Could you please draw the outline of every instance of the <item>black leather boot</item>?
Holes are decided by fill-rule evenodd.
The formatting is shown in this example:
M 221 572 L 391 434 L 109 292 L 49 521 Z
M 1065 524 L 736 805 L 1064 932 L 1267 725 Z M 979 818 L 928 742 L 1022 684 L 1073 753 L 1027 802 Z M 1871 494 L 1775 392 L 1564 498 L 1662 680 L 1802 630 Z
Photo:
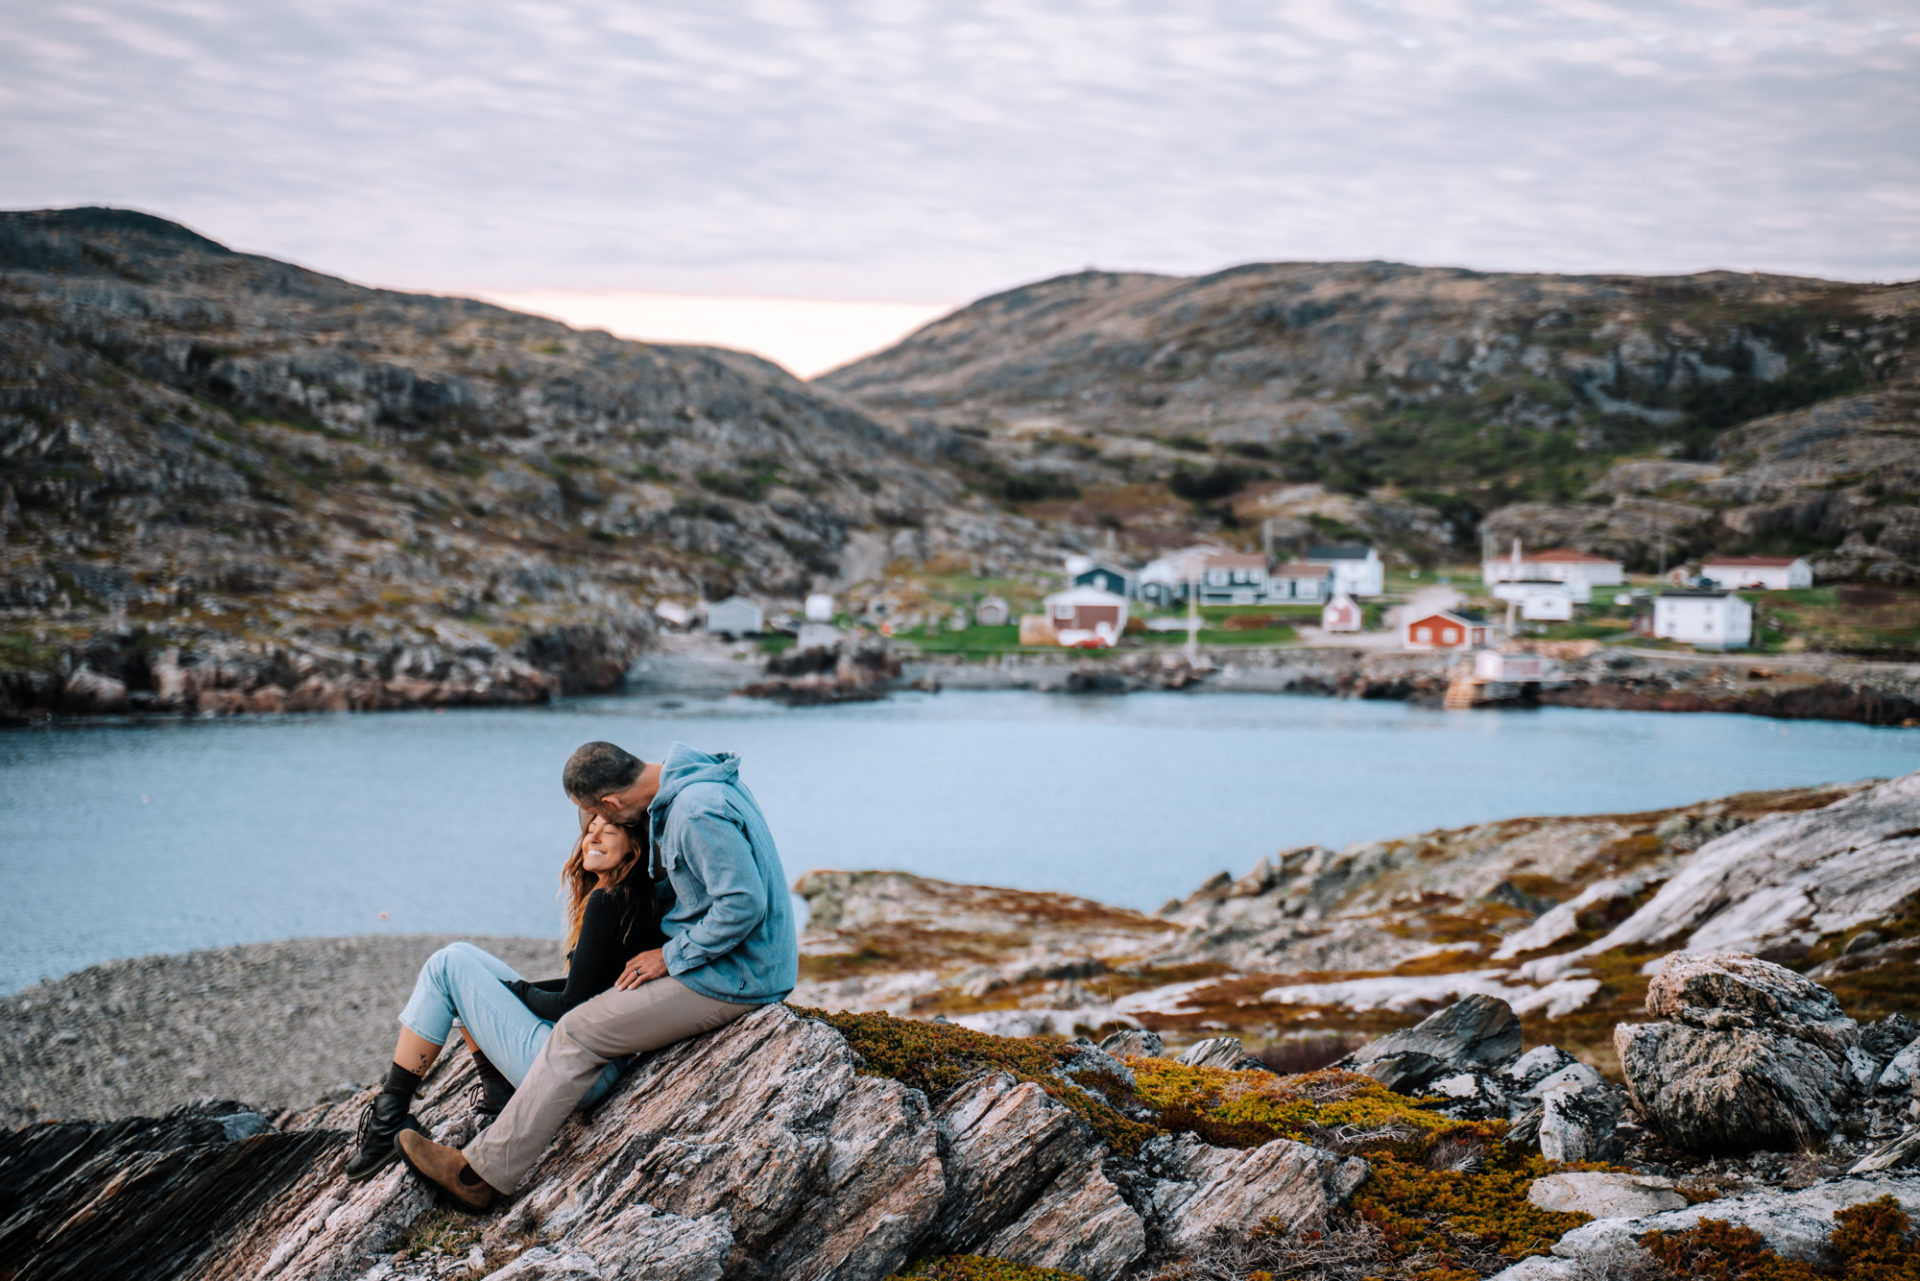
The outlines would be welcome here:
M 362 1180 L 378 1172 L 396 1157 L 395 1139 L 402 1129 L 420 1130 L 421 1126 L 408 1110 L 409 1098 L 390 1092 L 381 1092 L 368 1106 L 361 1119 L 356 1136 L 356 1149 L 347 1166 L 346 1173 L 350 1181 Z
M 475 1051 L 472 1055 L 478 1077 L 477 1084 L 470 1090 L 470 1097 L 476 1112 L 480 1118 L 480 1129 L 484 1127 L 501 1112 L 514 1095 L 515 1087 L 482 1053 Z

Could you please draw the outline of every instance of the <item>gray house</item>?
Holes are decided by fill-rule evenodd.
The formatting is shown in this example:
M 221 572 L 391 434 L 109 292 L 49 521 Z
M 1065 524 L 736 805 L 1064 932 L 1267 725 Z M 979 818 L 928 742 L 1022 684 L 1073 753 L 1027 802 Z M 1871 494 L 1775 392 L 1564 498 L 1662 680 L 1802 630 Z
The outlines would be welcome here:
M 707 633 L 731 637 L 736 636 L 757 635 L 763 631 L 765 622 L 764 610 L 758 605 L 742 597 L 735 596 L 708 606 L 705 629 Z

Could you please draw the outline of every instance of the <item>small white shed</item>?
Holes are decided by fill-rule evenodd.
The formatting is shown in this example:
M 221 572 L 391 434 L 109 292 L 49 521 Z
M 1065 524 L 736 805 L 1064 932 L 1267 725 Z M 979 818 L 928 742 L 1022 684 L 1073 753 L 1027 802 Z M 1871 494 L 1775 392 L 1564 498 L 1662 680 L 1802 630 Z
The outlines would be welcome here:
M 709 634 L 728 636 L 757 635 L 764 630 L 765 616 L 762 607 L 742 597 L 735 596 L 708 606 L 705 630 Z
M 829 593 L 818 592 L 807 595 L 804 605 L 804 618 L 807 623 L 832 623 L 834 616 L 834 598 Z
M 1004 598 L 990 595 L 979 601 L 974 610 L 974 618 L 977 625 L 995 627 L 1007 625 L 1011 617 L 1010 606 Z
M 1332 633 L 1349 633 L 1362 631 L 1363 615 L 1361 608 L 1349 594 L 1342 592 L 1335 595 L 1322 609 L 1321 620 L 1322 631 Z

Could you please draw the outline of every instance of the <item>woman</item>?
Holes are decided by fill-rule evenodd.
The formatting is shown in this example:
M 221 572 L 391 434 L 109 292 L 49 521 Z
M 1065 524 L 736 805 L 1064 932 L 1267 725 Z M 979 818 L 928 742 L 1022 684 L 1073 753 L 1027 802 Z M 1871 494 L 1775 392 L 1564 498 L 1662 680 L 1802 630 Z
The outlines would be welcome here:
M 612 986 L 628 959 L 665 943 L 659 924 L 663 913 L 650 878 L 645 818 L 628 828 L 582 812 L 583 830 L 562 872 L 562 894 L 568 900 L 567 974 L 562 978 L 530 984 L 505 963 L 467 942 L 452 943 L 433 954 L 421 969 L 413 994 L 399 1017 L 402 1024 L 385 1087 L 364 1114 L 347 1177 L 357 1181 L 378 1172 L 395 1154 L 394 1139 L 402 1128 L 419 1128 L 408 1110 L 411 1099 L 448 1038 L 454 1018 L 459 1020 L 482 1079 L 476 1106 L 485 1117 L 496 1115 L 530 1068 L 557 1021 L 566 1011 Z M 611 1062 L 580 1105 L 596 1103 L 617 1081 L 622 1064 Z

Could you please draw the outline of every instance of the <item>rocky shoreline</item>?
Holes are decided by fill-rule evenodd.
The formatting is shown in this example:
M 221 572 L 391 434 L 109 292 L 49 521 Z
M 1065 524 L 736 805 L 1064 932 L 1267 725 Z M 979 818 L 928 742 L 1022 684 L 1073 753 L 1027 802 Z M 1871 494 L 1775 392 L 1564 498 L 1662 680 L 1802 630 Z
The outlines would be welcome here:
M 1261 1274 L 1341 1281 L 1813 1278 L 1920 1262 L 1920 1035 L 1907 989 L 1920 931 L 1920 773 L 1888 782 L 1751 794 L 1646 814 L 1512 820 L 1333 850 L 1294 849 L 1147 915 L 1065 895 L 948 884 L 890 872 L 809 872 L 801 986 L 789 1002 L 642 1060 L 604 1105 L 568 1123 L 521 1194 L 473 1221 L 450 1216 L 400 1170 L 348 1185 L 341 1169 L 407 983 L 438 938 L 301 940 L 105 964 L 0 1000 L 0 1069 L 11 1128 L 0 1136 L 0 1244 L 18 1280 L 187 1276 L 377 1281 L 848 1278 L 951 1276 L 1066 1281 L 1241 1281 Z M 422 1123 L 444 1142 L 471 1134 L 469 1056 L 444 1054 L 419 1101 Z M 528 971 L 552 963 L 553 943 L 486 940 Z
M 0 672 L 0 727 L 53 717 L 230 715 L 537 704 L 568 695 L 624 692 L 708 696 L 732 693 L 798 706 L 878 699 L 900 689 L 1116 694 L 1148 690 L 1296 694 L 1441 704 L 1462 660 L 1456 655 L 1338 648 L 1202 649 L 1193 662 L 1178 652 L 1125 652 L 1093 659 L 1079 654 L 1017 654 L 978 659 L 923 654 L 870 637 L 829 650 L 761 656 L 750 646 L 654 632 L 636 623 L 561 626 L 528 638 L 510 653 L 454 627 L 437 643 L 396 646 L 372 656 L 325 650 L 260 650 L 221 641 L 182 648 L 137 632 L 96 639 L 42 672 Z M 1897 726 L 1920 725 L 1920 664 L 1857 661 L 1830 656 L 1686 655 L 1573 645 L 1561 651 L 1559 678 L 1489 707 L 1558 706 L 1617 710 L 1726 713 Z

